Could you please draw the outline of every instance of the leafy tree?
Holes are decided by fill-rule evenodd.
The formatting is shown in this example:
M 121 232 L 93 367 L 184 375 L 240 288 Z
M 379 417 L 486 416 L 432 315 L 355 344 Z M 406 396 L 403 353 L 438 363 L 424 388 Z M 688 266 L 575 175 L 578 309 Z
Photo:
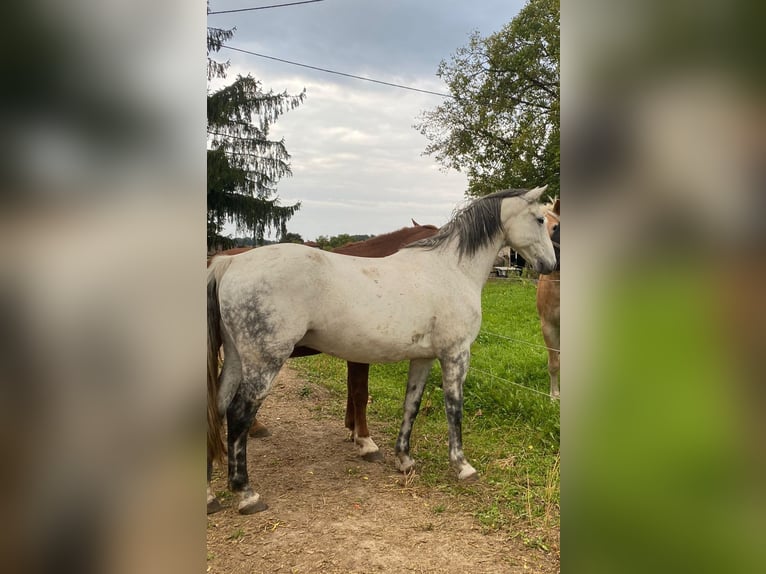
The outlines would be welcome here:
M 351 242 L 362 241 L 372 238 L 374 235 L 358 235 L 340 234 L 340 235 L 329 237 L 323 235 L 316 238 L 316 243 L 324 250 L 331 250 L 345 245 Z
M 249 75 L 238 76 L 234 82 L 207 94 L 207 128 L 208 140 L 207 163 L 207 229 L 208 249 L 230 246 L 231 240 L 220 235 L 225 222 L 235 223 L 238 233 L 251 233 L 256 243 L 261 243 L 267 230 L 278 230 L 283 236 L 286 232 L 286 223 L 300 207 L 300 203 L 287 206 L 280 205 L 276 192 L 276 183 L 282 177 L 291 174 L 289 163 L 290 156 L 283 141 L 268 140 L 269 127 L 281 114 L 298 106 L 305 98 L 305 90 L 297 96 L 263 91 L 259 82 Z M 225 41 L 232 37 L 234 30 L 208 28 L 207 46 L 208 56 L 208 79 L 225 76 L 228 63 L 219 63 L 210 58 L 211 52 L 217 52 Z
M 289 232 L 291 233 L 286 233 L 281 236 L 279 242 L 282 243 L 292 243 L 303 244 L 304 240 L 300 234 Z
M 448 84 L 452 97 L 431 111 L 423 112 L 415 126 L 429 141 L 424 154 L 433 155 L 443 166 L 467 173 L 469 183 L 468 195 L 479 196 L 504 188 L 549 184 L 548 195 L 559 195 L 560 92 L 559 87 L 560 34 L 559 29 L 559 0 L 530 0 L 517 16 L 498 32 L 484 39 L 476 32 L 471 37 L 468 45 L 457 50 L 450 62 L 441 61 L 437 74 Z

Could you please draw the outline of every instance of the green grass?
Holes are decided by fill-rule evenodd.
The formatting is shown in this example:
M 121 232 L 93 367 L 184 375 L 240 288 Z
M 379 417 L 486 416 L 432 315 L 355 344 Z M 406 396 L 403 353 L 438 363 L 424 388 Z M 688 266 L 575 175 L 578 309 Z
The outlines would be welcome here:
M 559 522 L 559 404 L 541 393 L 548 393 L 547 353 L 544 348 L 513 341 L 507 338 L 543 345 L 535 302 L 535 288 L 532 283 L 509 280 L 490 280 L 484 288 L 482 332 L 473 345 L 470 370 L 464 386 L 464 411 L 463 434 L 465 455 L 481 475 L 480 483 L 459 484 L 449 468 L 446 417 L 444 413 L 440 368 L 437 361 L 429 376 L 420 411 L 412 434 L 411 454 L 416 459 L 417 484 L 456 495 L 487 529 L 508 530 L 522 522 L 534 527 L 557 527 Z M 371 366 L 370 373 L 370 394 L 374 398 L 368 409 L 368 420 L 383 424 L 385 435 L 372 437 L 379 443 L 393 445 L 401 422 L 408 362 Z M 294 359 L 291 364 L 310 380 L 328 387 L 341 399 L 335 403 L 338 417 L 342 417 L 346 391 L 346 362 L 324 355 Z

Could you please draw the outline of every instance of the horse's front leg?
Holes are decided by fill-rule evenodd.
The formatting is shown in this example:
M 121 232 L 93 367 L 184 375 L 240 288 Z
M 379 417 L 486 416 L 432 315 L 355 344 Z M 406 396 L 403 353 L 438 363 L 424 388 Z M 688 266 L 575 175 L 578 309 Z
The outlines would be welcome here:
M 228 441 L 228 477 L 229 489 L 240 496 L 238 511 L 242 514 L 252 514 L 266 509 L 267 505 L 260 499 L 260 495 L 254 492 L 250 486 L 247 468 L 247 449 L 248 431 L 253 421 L 262 400 L 253 400 L 248 384 L 243 384 L 237 391 L 227 410 Z
M 443 375 L 442 381 L 449 435 L 449 452 L 450 462 L 457 472 L 460 480 L 476 479 L 478 475 L 477 471 L 468 463 L 463 452 L 462 442 L 463 390 L 464 383 L 470 360 L 470 351 L 466 349 L 451 356 L 440 358 Z
M 542 327 L 542 331 L 545 342 L 548 349 L 548 367 L 550 382 L 550 392 L 551 398 L 559 398 L 560 394 L 559 381 L 560 353 L 558 350 L 560 343 L 559 330 L 557 326 L 547 322 L 543 322 Z
M 419 359 L 410 361 L 407 391 L 405 399 L 403 420 L 395 447 L 395 463 L 398 470 L 405 473 L 409 472 L 414 465 L 413 459 L 409 456 L 410 446 L 410 437 L 413 424 L 419 410 L 427 378 L 433 363 L 433 359 Z
M 348 392 L 346 426 L 352 430 L 352 439 L 359 449 L 359 454 L 365 461 L 372 462 L 383 458 L 378 447 L 370 437 L 366 416 L 368 397 L 369 364 L 348 362 L 348 371 L 347 382 Z M 349 417 L 351 421 L 351 426 L 349 426 Z

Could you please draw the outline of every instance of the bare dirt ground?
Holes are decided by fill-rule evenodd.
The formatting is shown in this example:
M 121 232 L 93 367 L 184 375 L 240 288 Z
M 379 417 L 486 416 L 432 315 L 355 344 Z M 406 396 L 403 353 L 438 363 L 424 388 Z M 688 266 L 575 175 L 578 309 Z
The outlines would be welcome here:
M 234 497 L 223 497 L 224 510 L 207 518 L 207 572 L 216 574 L 417 572 L 422 573 L 559 573 L 558 554 L 528 547 L 518 537 L 496 532 L 483 533 L 480 525 L 454 496 L 421 487 L 413 488 L 394 467 L 391 441 L 370 421 L 371 433 L 385 455 L 382 462 L 368 463 L 359 458 L 340 417 L 322 414 L 322 405 L 331 400 L 328 390 L 304 381 L 290 368 L 285 366 L 258 416 L 272 431 L 271 438 L 250 439 L 248 452 L 251 483 L 270 507 L 266 511 L 248 516 L 238 515 Z M 226 487 L 225 474 L 217 469 L 212 486 L 219 495 Z

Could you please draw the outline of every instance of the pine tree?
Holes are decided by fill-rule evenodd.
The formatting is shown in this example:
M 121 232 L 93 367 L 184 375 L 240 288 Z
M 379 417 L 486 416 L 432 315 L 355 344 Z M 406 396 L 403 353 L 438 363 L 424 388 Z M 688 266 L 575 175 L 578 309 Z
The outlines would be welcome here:
M 250 75 L 239 76 L 234 82 L 215 91 L 208 90 L 207 103 L 207 131 L 208 139 L 207 162 L 207 236 L 208 250 L 229 247 L 232 241 L 220 235 L 226 222 L 235 223 L 238 233 L 250 234 L 258 245 L 268 230 L 276 230 L 282 235 L 287 234 L 286 223 L 300 207 L 300 203 L 287 206 L 280 205 L 276 192 L 276 185 L 280 178 L 291 174 L 289 162 L 290 156 L 283 141 L 268 140 L 269 127 L 282 114 L 298 106 L 305 98 L 305 90 L 297 96 L 284 93 L 263 92 L 260 83 Z M 211 53 L 219 51 L 225 41 L 233 37 L 234 29 L 226 30 L 209 27 L 207 41 L 208 65 L 208 80 L 225 77 L 228 64 L 214 61 L 210 57 Z

